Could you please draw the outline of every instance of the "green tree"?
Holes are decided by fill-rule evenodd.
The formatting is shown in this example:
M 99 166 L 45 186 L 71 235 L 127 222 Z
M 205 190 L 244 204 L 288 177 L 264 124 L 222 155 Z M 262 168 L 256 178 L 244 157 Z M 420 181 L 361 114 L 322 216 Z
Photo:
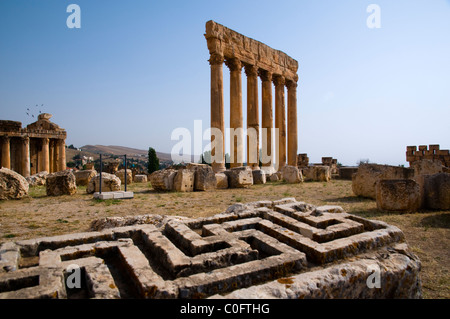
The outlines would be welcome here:
M 148 153 L 148 173 L 150 174 L 158 170 L 159 170 L 159 164 L 160 166 L 159 159 L 157 156 L 155 149 L 154 149 L 151 147 L 150 146 Z

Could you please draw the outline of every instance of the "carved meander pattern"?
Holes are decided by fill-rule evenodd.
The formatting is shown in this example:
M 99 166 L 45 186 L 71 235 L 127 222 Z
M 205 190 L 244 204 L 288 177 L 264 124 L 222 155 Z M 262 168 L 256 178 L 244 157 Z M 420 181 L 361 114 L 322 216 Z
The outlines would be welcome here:
M 48 297 L 55 298 L 203 298 L 259 284 L 302 272 L 307 272 L 309 268 L 320 265 L 324 267 L 329 263 L 395 242 L 403 241 L 403 234 L 399 229 L 381 222 L 368 220 L 342 212 L 332 213 L 301 202 L 273 202 L 258 202 L 250 209 L 186 221 L 170 220 L 160 229 L 152 225 L 145 225 L 121 227 L 94 232 L 43 238 L 6 243 L 0 249 L 0 264 L 2 268 L 0 275 L 0 298 Z M 68 289 L 66 285 L 69 265 L 76 265 L 81 268 L 82 289 Z

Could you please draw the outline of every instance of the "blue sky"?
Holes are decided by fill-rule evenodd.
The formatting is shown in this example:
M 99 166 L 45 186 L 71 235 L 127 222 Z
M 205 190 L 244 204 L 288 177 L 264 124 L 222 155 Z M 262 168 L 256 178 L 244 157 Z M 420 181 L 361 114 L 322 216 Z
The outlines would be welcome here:
M 184 1 L 0 0 L 0 119 L 21 121 L 25 126 L 34 120 L 25 114 L 28 107 L 53 114 L 52 120 L 68 131 L 67 143 L 80 147 L 86 144 L 119 145 L 145 149 L 151 146 L 162 152 L 169 152 L 177 142 L 170 139 L 174 128 L 183 127 L 193 131 L 195 120 L 203 120 L 203 130 L 210 125 L 210 79 L 209 56 L 204 35 L 206 22 L 211 19 L 245 35 L 282 51 L 299 61 L 298 116 L 298 153 L 308 153 L 311 162 L 320 162 L 321 156 L 332 156 L 345 165 L 355 165 L 359 159 L 394 165 L 405 164 L 406 145 L 440 144 L 442 149 L 450 149 L 450 0 L 401 1 L 362 0 L 324 1 Z M 68 5 L 74 3 L 81 7 L 81 29 L 69 29 L 66 24 Z M 369 29 L 366 24 L 369 14 L 366 9 L 372 2 L 381 8 L 381 29 Z M 229 71 L 224 65 L 225 125 L 229 126 Z M 245 115 L 245 76 L 243 76 L 243 102 Z

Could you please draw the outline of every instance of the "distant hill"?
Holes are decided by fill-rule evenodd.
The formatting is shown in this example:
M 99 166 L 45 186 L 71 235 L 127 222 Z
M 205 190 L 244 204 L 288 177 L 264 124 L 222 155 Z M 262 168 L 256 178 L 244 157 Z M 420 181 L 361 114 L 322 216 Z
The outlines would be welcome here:
M 148 155 L 148 150 L 143 150 L 132 148 L 121 146 L 115 146 L 109 145 L 111 146 L 97 145 L 86 145 L 79 148 L 84 152 L 96 154 L 124 155 L 125 154 L 130 157 L 140 157 Z M 171 161 L 171 155 L 167 153 L 156 152 L 158 157 L 162 161 Z

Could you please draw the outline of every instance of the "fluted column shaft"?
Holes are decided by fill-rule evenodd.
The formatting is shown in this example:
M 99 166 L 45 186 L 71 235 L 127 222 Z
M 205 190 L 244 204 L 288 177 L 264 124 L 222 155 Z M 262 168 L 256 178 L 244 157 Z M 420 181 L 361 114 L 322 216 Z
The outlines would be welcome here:
M 30 141 L 29 137 L 22 137 L 21 142 L 21 154 L 22 160 L 21 164 L 22 164 L 21 170 L 22 176 L 26 177 L 30 176 Z
M 1 139 L 2 147 L 2 152 L 1 165 L 2 167 L 10 169 L 11 167 L 10 145 L 10 138 L 6 136 L 5 136 Z
M 297 145 L 298 141 L 297 130 L 297 83 L 294 81 L 287 81 L 288 107 L 287 113 L 288 135 L 288 143 L 287 150 L 288 152 L 287 157 L 288 165 L 297 166 Z
M 42 141 L 41 163 L 41 167 L 40 171 L 45 171 L 50 172 L 49 148 L 49 140 L 48 138 L 44 138 L 40 141 Z
M 278 169 L 281 170 L 286 164 L 286 132 L 285 99 L 285 80 L 283 76 L 277 75 L 273 77 L 273 81 L 275 86 L 275 126 L 278 130 L 278 135 L 279 135 L 277 148 L 278 150 Z
M 225 154 L 224 152 L 225 148 L 224 131 L 225 130 L 224 115 L 223 80 L 223 64 L 224 60 L 223 56 L 216 54 L 211 55 L 209 62 L 211 66 L 211 144 L 212 169 L 216 172 L 220 172 L 225 170 Z
M 236 58 L 230 59 L 225 62 L 230 70 L 230 147 L 230 168 L 243 166 L 244 158 L 244 141 L 243 122 L 242 99 L 242 64 L 240 60 Z
M 273 163 L 272 133 L 273 123 L 272 91 L 272 75 L 269 71 L 260 70 L 259 74 L 261 78 L 262 82 L 262 130 L 261 136 L 262 142 L 262 167 L 272 167 Z M 265 157 L 267 157 L 267 162 Z
M 64 139 L 60 139 L 57 143 L 58 152 L 57 171 L 61 171 L 66 169 L 66 158 L 65 145 L 65 141 Z
M 259 119 L 258 96 L 258 67 L 251 65 L 245 65 L 245 72 L 247 76 L 247 165 L 254 169 L 259 169 Z

